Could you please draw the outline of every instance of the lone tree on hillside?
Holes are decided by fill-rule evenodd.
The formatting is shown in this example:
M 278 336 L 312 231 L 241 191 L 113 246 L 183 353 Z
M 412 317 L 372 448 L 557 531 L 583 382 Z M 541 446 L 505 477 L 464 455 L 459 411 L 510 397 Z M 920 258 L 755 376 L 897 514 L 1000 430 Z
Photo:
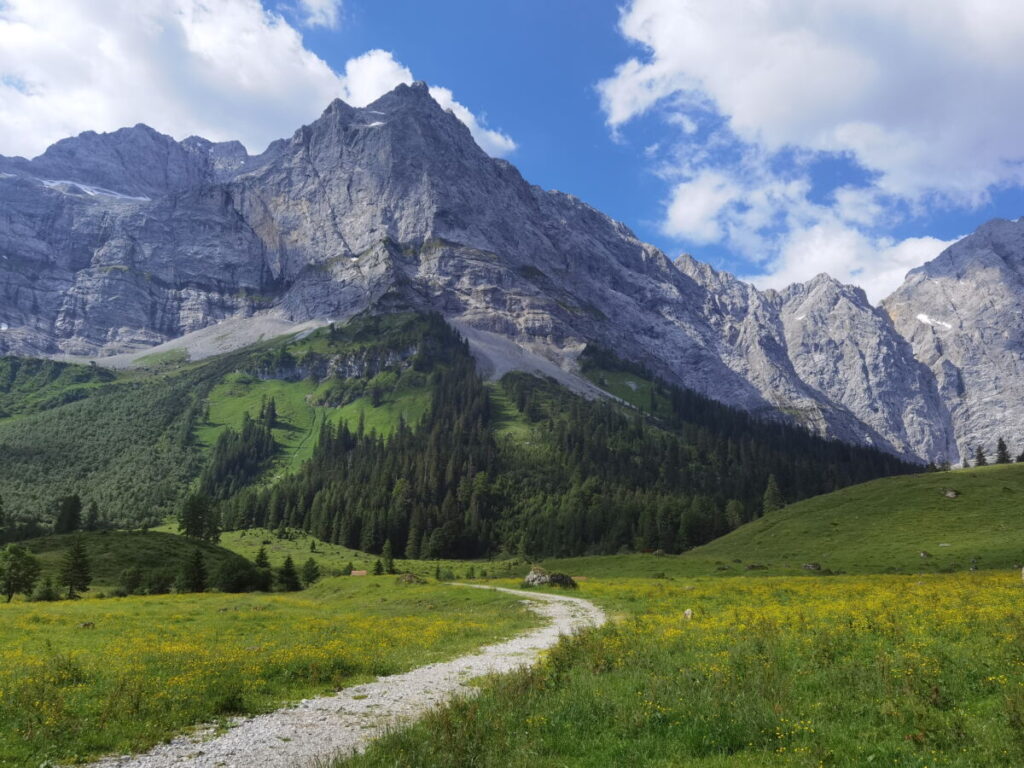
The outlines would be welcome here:
M 194 593 L 205 592 L 207 585 L 207 571 L 204 557 L 202 551 L 196 547 L 191 556 L 184 564 L 179 577 L 178 592 L 190 592 Z
M 390 539 L 387 539 L 383 545 L 382 554 L 382 562 L 385 573 L 394 574 L 395 570 L 392 546 Z
M 0 553 L 0 588 L 6 597 L 6 602 L 10 603 L 16 593 L 21 593 L 27 596 L 30 595 L 39 577 L 40 571 L 39 561 L 23 546 L 16 544 L 8 544 Z
M 88 591 L 92 579 L 89 558 L 81 535 L 75 537 L 70 548 L 66 552 L 62 560 L 59 576 L 59 583 L 67 589 L 67 599 L 75 599 L 79 593 Z
M 1006 444 L 1003 438 L 999 437 L 997 444 L 997 450 L 995 464 L 1007 464 L 1011 463 L 1011 458 Z
M 762 505 L 763 515 L 780 510 L 785 506 L 785 501 L 778 486 L 775 476 L 771 474 L 768 479 L 766 488 L 763 497 Z
M 290 555 L 286 557 L 284 562 L 278 573 L 278 583 L 284 591 L 299 591 L 302 587 L 298 573 Z
M 302 570 L 302 580 L 307 588 L 319 580 L 321 576 L 320 568 L 315 559 L 311 557 L 305 561 Z
M 986 455 L 983 448 L 979 445 L 976 449 L 975 454 L 975 466 L 986 466 L 988 463 Z
M 58 504 L 58 508 L 54 526 L 54 534 L 61 534 L 71 533 L 77 531 L 81 528 L 81 516 L 82 506 L 80 497 L 76 494 L 60 498 Z
M 209 497 L 202 493 L 193 493 L 187 497 L 178 515 L 179 531 L 187 537 L 199 540 L 218 541 L 220 533 L 218 515 Z

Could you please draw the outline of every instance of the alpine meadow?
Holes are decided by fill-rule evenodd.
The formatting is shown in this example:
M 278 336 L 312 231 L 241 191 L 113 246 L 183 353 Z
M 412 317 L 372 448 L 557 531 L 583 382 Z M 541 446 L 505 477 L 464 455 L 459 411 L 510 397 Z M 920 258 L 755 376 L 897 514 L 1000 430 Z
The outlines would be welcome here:
M 1020 106 L 1003 96 L 1024 88 L 1024 34 L 1009 0 L 867 3 L 637 0 L 531 5 L 304 0 L 10 1 L 0 3 L 0 588 L 0 767 L 176 768 L 604 768 L 622 765 L 698 768 L 999 768 L 1024 764 L 1024 233 Z

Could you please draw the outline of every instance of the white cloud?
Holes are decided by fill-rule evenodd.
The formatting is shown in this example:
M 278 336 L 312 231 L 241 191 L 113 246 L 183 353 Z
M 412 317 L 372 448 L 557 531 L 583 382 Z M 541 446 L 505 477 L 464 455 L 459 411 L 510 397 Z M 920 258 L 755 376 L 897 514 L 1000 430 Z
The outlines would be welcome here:
M 902 282 L 908 271 L 934 258 L 953 242 L 929 237 L 913 237 L 899 241 L 885 237 L 872 237 L 835 219 L 826 219 L 807 228 L 790 230 L 780 244 L 779 255 L 767 267 L 767 271 L 744 278 L 763 288 L 781 288 L 793 283 L 805 281 L 817 273 L 824 272 L 845 283 L 857 284 L 864 289 L 869 299 L 876 304 L 895 290 Z
M 690 240 L 697 243 L 718 242 L 723 236 L 720 215 L 725 207 L 740 198 L 742 190 L 725 174 L 712 170 L 705 170 L 693 179 L 679 184 L 674 188 L 662 229 L 669 235 Z
M 930 204 L 972 206 L 984 201 L 993 186 L 1024 184 L 1024 100 L 1015 96 L 1024 90 L 1024 17 L 1013 0 L 829 0 L 736 0 L 732 2 L 696 2 L 692 0 L 632 0 L 622 12 L 619 29 L 626 38 L 644 47 L 643 54 L 625 62 L 598 87 L 608 124 L 617 135 L 629 121 L 655 108 L 667 122 L 681 127 L 674 164 L 658 172 L 674 182 L 663 225 L 666 232 L 698 242 L 712 234 L 777 274 L 803 280 L 826 267 L 866 285 L 891 284 L 890 274 L 931 253 L 939 242 L 927 237 L 894 244 L 877 233 Z M 824 157 L 846 158 L 870 173 L 870 182 L 834 189 L 828 203 L 810 201 L 810 165 Z M 728 202 L 721 203 L 725 188 L 705 186 L 715 176 L 733 179 Z M 710 136 L 695 136 L 694 126 L 716 126 Z M 702 210 L 713 222 L 696 221 Z
M 391 52 L 376 49 L 346 61 L 345 74 L 341 81 L 341 90 L 340 97 L 349 104 L 356 107 L 364 107 L 400 84 L 411 84 L 414 78 L 411 71 L 396 60 Z
M 307 26 L 333 28 L 338 26 L 341 10 L 341 0 L 298 0 L 304 15 L 303 23 Z
M 270 141 L 290 135 L 299 125 L 314 120 L 334 97 L 366 104 L 401 82 L 411 82 L 413 74 L 386 51 L 372 51 L 348 61 L 342 76 L 304 45 L 301 34 L 280 15 L 266 10 L 258 0 L 148 0 L 144 3 L 131 0 L 8 0 L 0 3 L 0 154 L 35 156 L 56 140 L 88 130 L 109 131 L 141 121 L 181 139 L 193 133 L 214 140 L 240 139 L 251 151 L 260 152 Z M 516 147 L 510 138 L 487 128 L 446 89 L 437 89 L 485 150 L 503 155 Z M 330 22 L 329 10 L 339 4 L 310 1 L 302 5 L 310 14 L 317 9 L 329 15 L 307 17 Z

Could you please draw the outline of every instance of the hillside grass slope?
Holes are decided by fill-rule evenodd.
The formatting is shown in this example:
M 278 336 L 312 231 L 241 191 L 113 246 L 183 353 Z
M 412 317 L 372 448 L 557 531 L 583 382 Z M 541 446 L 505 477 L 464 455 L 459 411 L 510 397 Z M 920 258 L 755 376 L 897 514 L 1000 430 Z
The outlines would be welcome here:
M 1020 568 L 1024 561 L 1024 465 L 1010 464 L 885 478 L 853 486 L 795 503 L 751 522 L 703 546 L 674 557 L 639 554 L 546 560 L 544 566 L 576 574 L 603 577 L 649 577 L 661 574 L 667 576 L 852 573 L 934 573 L 960 570 Z M 822 570 L 807 570 L 802 566 L 816 564 Z

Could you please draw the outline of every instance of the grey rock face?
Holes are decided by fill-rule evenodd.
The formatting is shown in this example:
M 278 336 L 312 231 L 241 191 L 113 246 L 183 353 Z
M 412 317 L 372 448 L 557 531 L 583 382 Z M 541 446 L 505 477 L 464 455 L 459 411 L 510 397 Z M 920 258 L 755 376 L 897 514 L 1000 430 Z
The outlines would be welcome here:
M 675 264 L 707 290 L 702 311 L 719 333 L 717 348 L 722 359 L 758 388 L 776 409 L 828 436 L 938 461 L 956 459 L 948 415 L 929 371 L 918 363 L 909 344 L 898 334 L 886 314 L 870 305 L 861 289 L 841 284 L 826 275 L 777 291 L 762 291 L 684 255 Z
M 163 343 L 226 319 L 267 314 L 293 322 L 346 318 L 369 307 L 433 309 L 483 338 L 498 334 L 570 371 L 586 344 L 594 342 L 647 365 L 664 378 L 747 410 L 808 425 L 840 439 L 928 459 L 956 458 L 950 422 L 932 372 L 918 363 L 885 314 L 871 308 L 859 291 L 823 278 L 779 292 L 762 292 L 689 259 L 675 265 L 623 226 L 571 196 L 530 186 L 508 162 L 489 158 L 474 142 L 466 126 L 431 99 L 425 85 L 400 86 L 362 110 L 335 100 L 318 120 L 252 157 L 235 141 L 217 144 L 193 136 L 179 143 L 144 126 L 63 140 L 36 159 L 0 158 L 0 353 L 110 355 Z
M 904 284 L 881 304 L 903 336 L 909 340 L 919 360 L 930 368 L 952 417 L 956 441 L 962 453 L 969 454 L 980 444 L 992 456 L 997 439 L 1002 435 L 1011 446 L 1020 446 L 1024 435 L 1024 249 L 1024 221 L 993 220 L 955 244 L 931 262 L 909 273 Z

